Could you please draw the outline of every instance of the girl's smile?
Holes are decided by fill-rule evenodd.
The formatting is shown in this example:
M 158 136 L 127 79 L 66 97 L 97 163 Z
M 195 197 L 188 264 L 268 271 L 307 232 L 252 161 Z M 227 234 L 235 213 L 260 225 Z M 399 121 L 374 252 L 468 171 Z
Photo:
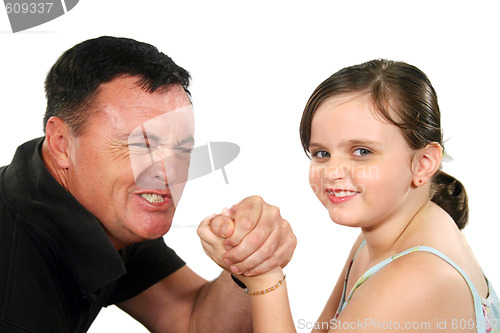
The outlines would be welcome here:
M 360 193 L 356 191 L 355 191 L 339 189 L 328 189 L 326 190 L 328 197 L 328 198 L 332 203 L 337 204 L 343 203 L 348 201 L 352 199 L 357 195 Z

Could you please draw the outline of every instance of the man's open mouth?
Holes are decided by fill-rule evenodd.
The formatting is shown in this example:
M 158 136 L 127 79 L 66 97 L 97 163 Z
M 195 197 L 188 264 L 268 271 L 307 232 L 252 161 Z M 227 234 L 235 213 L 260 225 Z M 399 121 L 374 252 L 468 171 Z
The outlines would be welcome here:
M 164 198 L 162 195 L 151 193 L 142 193 L 141 196 L 149 202 L 152 203 L 159 203 L 164 202 Z

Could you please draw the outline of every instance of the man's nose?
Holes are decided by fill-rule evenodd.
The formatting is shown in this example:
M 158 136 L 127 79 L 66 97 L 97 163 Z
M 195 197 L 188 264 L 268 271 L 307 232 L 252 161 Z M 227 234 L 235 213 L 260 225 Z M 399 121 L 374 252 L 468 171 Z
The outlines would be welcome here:
M 175 172 L 172 167 L 167 167 L 168 163 L 164 161 L 167 159 L 163 159 L 155 162 L 145 169 L 140 173 L 136 180 L 137 185 L 143 188 L 148 189 L 153 189 L 162 190 L 166 189 L 169 184 L 174 181 L 175 177 Z

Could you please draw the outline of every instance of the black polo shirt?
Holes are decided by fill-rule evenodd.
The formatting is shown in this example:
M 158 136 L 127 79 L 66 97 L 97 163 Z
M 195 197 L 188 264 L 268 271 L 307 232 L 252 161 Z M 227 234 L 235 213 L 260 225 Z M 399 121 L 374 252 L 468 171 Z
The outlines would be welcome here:
M 50 333 L 71 332 L 86 332 L 102 307 L 129 299 L 180 268 L 185 264 L 161 239 L 134 244 L 118 251 L 111 244 L 98 220 L 55 180 L 45 167 L 41 158 L 41 145 L 44 139 L 35 139 L 19 147 L 11 164 L 0 169 L 0 332 L 46 332 Z

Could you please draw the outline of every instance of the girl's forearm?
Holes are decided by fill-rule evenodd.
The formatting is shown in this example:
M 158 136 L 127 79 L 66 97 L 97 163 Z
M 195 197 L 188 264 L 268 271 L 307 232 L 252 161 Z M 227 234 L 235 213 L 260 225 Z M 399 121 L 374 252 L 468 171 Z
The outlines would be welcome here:
M 241 279 L 247 286 L 250 293 L 252 314 L 254 333 L 285 333 L 296 332 L 291 313 L 288 297 L 286 281 L 281 269 L 277 269 L 258 277 Z

